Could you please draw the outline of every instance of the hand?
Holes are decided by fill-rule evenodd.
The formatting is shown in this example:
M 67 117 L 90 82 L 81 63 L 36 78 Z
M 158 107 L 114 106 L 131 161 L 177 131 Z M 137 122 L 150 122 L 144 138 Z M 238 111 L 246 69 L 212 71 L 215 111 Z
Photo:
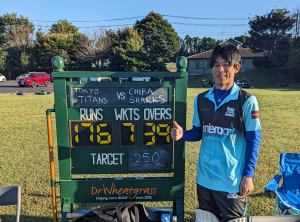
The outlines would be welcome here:
M 254 188 L 253 181 L 251 177 L 243 176 L 242 180 L 240 184 L 239 191 L 240 189 L 240 194 L 246 196 L 251 194 Z
M 175 127 L 171 129 L 171 138 L 176 141 L 180 140 L 183 136 L 183 128 L 179 125 L 178 125 L 176 121 L 173 121 L 173 126 Z

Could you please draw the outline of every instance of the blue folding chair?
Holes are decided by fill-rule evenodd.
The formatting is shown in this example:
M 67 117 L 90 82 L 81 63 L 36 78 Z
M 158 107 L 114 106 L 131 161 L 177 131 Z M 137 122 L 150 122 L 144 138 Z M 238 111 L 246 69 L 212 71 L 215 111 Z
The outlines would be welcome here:
M 276 175 L 268 184 L 264 189 L 267 191 L 271 191 L 275 192 L 276 196 L 276 200 L 274 210 L 274 215 L 280 215 L 280 210 L 282 215 L 290 215 L 288 214 L 296 215 L 300 214 L 300 154 L 296 153 L 281 153 L 280 157 L 279 168 L 279 175 Z M 282 177 L 283 179 L 282 185 L 279 188 L 279 184 Z
M 21 187 L 19 186 L 8 186 L 6 187 L 0 187 L 0 206 L 11 205 L 17 205 L 16 212 L 16 222 L 19 222 L 21 205 Z

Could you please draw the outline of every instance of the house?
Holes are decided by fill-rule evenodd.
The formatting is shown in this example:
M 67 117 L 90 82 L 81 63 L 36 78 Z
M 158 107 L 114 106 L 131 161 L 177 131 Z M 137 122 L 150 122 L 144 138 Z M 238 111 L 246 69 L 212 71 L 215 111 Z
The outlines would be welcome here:
M 209 50 L 209 51 L 204 52 L 187 57 L 188 63 L 188 73 L 191 74 L 196 74 L 211 73 L 210 62 L 210 60 L 213 50 Z M 239 50 L 241 54 L 242 64 L 242 66 L 240 70 L 241 72 L 253 69 L 255 69 L 255 68 L 252 62 L 254 57 L 262 57 L 265 55 L 262 53 L 254 53 L 248 48 L 242 48 L 242 43 L 234 39 L 231 38 L 219 44 L 221 45 L 226 44 L 231 44 L 237 47 Z

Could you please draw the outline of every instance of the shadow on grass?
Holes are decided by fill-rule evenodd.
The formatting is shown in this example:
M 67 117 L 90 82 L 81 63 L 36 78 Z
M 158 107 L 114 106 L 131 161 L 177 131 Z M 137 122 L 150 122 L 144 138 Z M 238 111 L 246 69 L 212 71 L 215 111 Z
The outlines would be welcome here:
M 20 218 L 20 222 L 53 222 L 53 218 L 45 217 L 39 217 L 29 216 L 25 216 L 21 215 Z M 1 218 L 3 222 L 15 222 L 16 220 L 16 216 L 14 215 L 1 215 L 0 218 Z
M 271 199 L 276 199 L 276 195 L 275 192 L 271 191 L 268 192 L 270 193 L 263 192 L 249 195 L 249 197 L 253 198 L 256 197 Z
M 43 197 L 48 198 L 53 196 L 50 194 L 49 195 L 39 194 L 31 193 L 27 193 L 28 197 L 29 196 Z M 61 197 L 56 195 L 56 198 L 60 198 Z
M 249 197 L 265 197 L 265 192 L 259 192 L 261 193 L 250 194 Z

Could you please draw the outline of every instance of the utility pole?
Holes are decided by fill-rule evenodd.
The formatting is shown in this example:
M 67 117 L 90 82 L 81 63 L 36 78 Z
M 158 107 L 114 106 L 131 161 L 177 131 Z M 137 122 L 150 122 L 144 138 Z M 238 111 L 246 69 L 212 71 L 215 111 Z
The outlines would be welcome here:
M 222 33 L 221 31 L 222 37 L 222 42 L 223 40 L 223 29 L 227 29 L 225 28 L 221 28 Z
M 298 24 L 300 23 L 299 20 L 300 9 L 297 13 L 296 27 L 296 33 L 295 38 L 298 38 L 298 32 L 299 30 L 298 29 L 300 25 Z

